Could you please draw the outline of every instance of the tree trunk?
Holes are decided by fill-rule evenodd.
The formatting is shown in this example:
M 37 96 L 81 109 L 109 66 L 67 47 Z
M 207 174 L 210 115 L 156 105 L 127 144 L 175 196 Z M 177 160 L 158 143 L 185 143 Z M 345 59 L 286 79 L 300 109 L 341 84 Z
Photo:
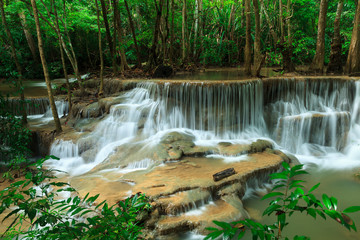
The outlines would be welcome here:
M 203 41 L 204 37 L 204 22 L 203 5 L 203 0 L 198 0 L 199 4 L 198 3 L 199 9 L 199 17 L 200 15 L 199 22 L 200 29 L 199 32 L 200 50 L 199 58 L 200 56 L 201 60 L 201 61 L 203 65 L 205 64 L 204 57 L 204 46 Z M 203 54 L 203 57 L 201 57 L 201 54 Z
M 113 46 L 111 34 L 109 24 L 107 13 L 107 9 L 104 0 L 100 0 L 102 10 L 102 14 L 106 32 L 106 37 L 110 51 L 110 55 L 112 63 L 113 71 L 115 75 L 117 72 L 117 66 L 116 61 L 114 48 Z
M 186 25 L 187 21 L 187 0 L 183 0 L 182 17 L 182 60 L 183 64 L 186 62 L 187 58 L 187 29 Z
M 22 11 L 18 13 L 25 36 L 30 50 L 34 61 L 37 63 L 39 62 L 39 54 L 38 56 L 37 51 L 36 47 L 35 42 L 31 33 L 29 30 L 26 20 L 26 17 L 23 11 Z
M 104 84 L 103 77 L 104 67 L 104 63 L 102 49 L 101 29 L 100 22 L 100 15 L 99 11 L 98 2 L 99 1 L 95 0 L 96 10 L 97 16 L 98 34 L 99 51 L 100 57 L 100 62 L 101 66 L 100 73 L 100 84 L 98 96 L 99 99 L 103 97 L 104 94 L 103 89 Z M 104 11 L 104 8 L 101 9 Z M 99 0 L 102 1 L 103 3 L 103 0 Z
M 354 25 L 349 50 L 347 61 L 345 68 L 345 72 L 349 74 L 354 73 L 359 73 L 360 71 L 360 0 L 358 0 L 356 11 L 354 19 Z
M 285 40 L 285 31 L 284 27 L 283 10 L 283 5 L 282 0 L 279 0 L 279 17 L 280 33 L 280 45 L 283 45 Z
M 318 24 L 318 32 L 316 46 L 316 53 L 313 60 L 310 70 L 320 73 L 323 73 L 324 64 L 325 52 L 325 37 L 326 17 L 328 5 L 328 0 L 321 0 Z
M 246 24 L 246 36 L 245 55 L 245 73 L 247 76 L 251 76 L 252 72 L 251 74 L 251 5 L 250 0 L 245 0 L 245 6 Z
M 173 47 L 175 41 L 174 28 L 174 15 L 175 13 L 174 0 L 171 0 L 171 11 L 172 15 L 171 24 L 171 32 L 170 30 L 171 38 L 170 43 L 169 56 L 170 64 L 173 65 L 174 65 L 174 61 L 173 60 L 174 56 L 174 52 Z
M 115 26 L 117 27 L 117 31 L 120 45 L 120 55 L 121 61 L 120 70 L 122 74 L 125 70 L 126 70 L 130 69 L 127 62 L 124 49 L 123 36 L 123 32 L 122 23 L 119 12 L 118 7 L 118 0 L 113 0 L 114 13 L 115 21 Z
M 195 0 L 195 4 L 194 19 L 194 37 L 193 54 L 194 60 L 195 60 L 197 49 L 198 32 L 199 30 L 199 4 L 197 0 Z
M 341 18 L 344 2 L 344 0 L 339 0 L 337 8 L 336 17 L 334 21 L 334 33 L 331 46 L 330 60 L 329 63 L 327 70 L 328 73 L 342 73 L 343 71 L 343 65 L 341 56 L 342 50 L 341 38 L 340 33 L 340 24 Z
M 63 10 L 64 16 L 63 23 L 66 37 L 68 41 L 68 43 L 70 50 L 68 49 L 60 33 L 63 48 L 72 66 L 80 88 L 80 92 L 81 96 L 84 96 L 85 95 L 85 91 L 84 84 L 79 72 L 77 58 L 74 50 L 72 44 L 71 40 L 67 27 L 66 5 L 66 4 L 65 0 L 63 0 Z
M 153 40 L 152 46 L 150 50 L 149 61 L 148 59 L 147 68 L 148 70 L 152 70 L 157 64 L 158 66 L 157 52 L 158 42 L 160 30 L 161 19 L 163 6 L 164 0 L 159 0 L 159 4 L 158 5 L 156 0 L 154 0 L 155 7 L 157 15 L 156 16 L 155 27 L 154 31 Z
M 69 113 L 71 113 L 72 107 L 71 91 L 67 69 L 65 59 L 64 52 L 62 44 L 61 35 L 59 24 L 59 20 L 57 12 L 57 8 L 55 2 L 55 0 L 52 0 L 51 2 L 53 6 L 55 19 L 55 25 L 54 23 L 56 33 L 57 33 L 59 43 L 59 47 L 62 64 L 65 80 L 66 80 L 67 96 L 69 107 Z
M 167 57 L 167 41 L 169 34 L 168 18 L 169 16 L 169 0 L 165 0 L 165 4 L 166 3 L 163 7 L 165 8 L 166 6 L 166 12 L 165 16 L 163 15 L 161 19 L 160 29 L 160 33 L 162 44 L 162 50 L 160 56 L 165 60 Z
M 263 61 L 263 57 L 261 53 L 261 35 L 260 20 L 260 16 L 259 9 L 258 0 L 253 0 L 254 13 L 255 17 L 255 32 L 254 51 L 254 60 L 255 76 L 260 76 L 260 73 Z
M 131 14 L 127 1 L 128 0 L 124 0 L 125 6 L 127 11 L 128 17 L 129 22 L 133 38 L 135 48 L 137 56 L 137 66 L 138 68 L 142 68 L 141 59 L 141 57 L 137 42 L 136 33 L 135 34 L 135 29 Z
M 38 47 L 40 54 L 40 58 L 42 63 L 44 75 L 47 87 L 47 89 L 50 105 L 52 112 L 56 128 L 56 133 L 60 133 L 62 130 L 55 103 L 52 91 L 50 79 L 47 65 L 43 48 L 42 36 L 41 35 L 40 24 L 38 14 L 38 12 L 35 0 L 31 0 L 35 22 L 37 32 L 38 42 Z
M 263 0 L 260 0 L 261 6 L 265 16 L 266 21 L 269 26 L 270 33 L 272 37 L 274 46 L 276 46 L 276 45 L 278 41 L 278 37 L 275 31 L 274 25 L 273 25 L 272 21 L 271 21 L 266 8 L 265 7 Z
M 293 51 L 292 44 L 292 30 L 291 32 L 292 27 L 291 23 L 292 7 L 291 0 L 287 0 L 287 6 L 288 16 L 286 20 L 288 31 L 288 36 L 287 43 L 284 47 L 283 45 L 283 53 L 282 51 L 283 59 L 283 67 L 286 72 L 293 72 L 295 71 L 295 67 L 292 60 Z
M 10 44 L 12 56 L 14 60 L 17 69 L 19 82 L 16 84 L 19 92 L 20 92 L 21 107 L 20 111 L 22 115 L 22 124 L 25 125 L 27 124 L 27 116 L 26 111 L 25 98 L 22 83 L 22 68 L 19 62 L 17 57 L 16 50 L 13 38 L 8 25 L 6 19 L 3 0 L 0 0 L 0 9 L 2 21 Z

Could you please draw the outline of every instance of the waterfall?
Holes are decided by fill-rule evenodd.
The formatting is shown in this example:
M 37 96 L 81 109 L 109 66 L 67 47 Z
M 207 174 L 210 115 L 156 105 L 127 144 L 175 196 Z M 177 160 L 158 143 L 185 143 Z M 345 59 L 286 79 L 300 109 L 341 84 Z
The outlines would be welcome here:
M 241 141 L 259 138 L 271 138 L 276 142 L 278 147 L 301 156 L 326 156 L 330 153 L 343 154 L 354 154 L 354 149 L 350 147 L 349 142 L 360 139 L 359 105 L 360 99 L 360 83 L 348 80 L 305 79 L 286 79 L 242 81 L 228 81 L 221 83 L 191 82 L 141 82 L 137 84 L 136 88 L 121 94 L 123 101 L 119 104 L 112 106 L 108 115 L 98 123 L 94 130 L 81 140 L 69 143 L 68 141 L 56 141 L 53 145 L 51 154 L 57 155 L 57 149 L 79 149 L 63 157 L 80 159 L 76 167 L 83 168 L 84 163 L 88 171 L 111 156 L 119 146 L 130 144 L 157 144 L 164 134 L 171 131 L 180 131 L 190 133 L 195 136 L 197 143 L 204 141 Z M 240 161 L 244 158 L 240 157 L 228 161 Z M 133 161 L 140 161 L 145 158 L 140 158 Z
M 25 106 L 27 114 L 28 115 L 35 115 L 44 114 L 47 110 L 49 107 L 49 100 L 46 98 L 30 98 L 25 100 Z M 18 99 L 9 99 L 9 102 L 10 106 L 13 110 L 16 115 L 21 115 L 20 106 L 20 102 L 22 102 Z

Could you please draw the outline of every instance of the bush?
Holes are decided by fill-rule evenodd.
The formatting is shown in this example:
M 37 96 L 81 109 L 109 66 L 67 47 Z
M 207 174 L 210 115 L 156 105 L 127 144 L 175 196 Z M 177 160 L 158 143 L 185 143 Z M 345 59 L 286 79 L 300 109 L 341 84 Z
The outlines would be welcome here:
M 97 205 L 96 201 L 99 195 L 89 197 L 88 193 L 83 199 L 76 195 L 62 200 L 58 195 L 62 192 L 75 193 L 75 189 L 63 182 L 56 182 L 51 170 L 42 168 L 43 162 L 50 158 L 58 159 L 52 156 L 40 160 L 28 167 L 25 176 L 25 180 L 15 182 L 0 192 L 0 215 L 6 210 L 11 211 L 3 220 L 12 217 L 14 220 L 8 227 L 7 231 L 1 236 L 1 239 L 12 239 L 21 235 L 22 239 L 120 239 L 128 240 L 133 239 L 137 239 L 142 228 L 141 223 L 136 217 L 141 213 L 150 210 L 150 205 L 146 196 L 142 194 L 137 194 L 110 207 L 105 200 Z M 26 230 L 21 229 L 22 224 L 25 220 L 30 223 L 30 228 Z
M 0 161 L 9 164 L 16 164 L 22 161 L 27 157 L 30 152 L 28 145 L 30 141 L 30 131 L 22 125 L 22 119 L 16 117 L 7 99 L 0 95 Z

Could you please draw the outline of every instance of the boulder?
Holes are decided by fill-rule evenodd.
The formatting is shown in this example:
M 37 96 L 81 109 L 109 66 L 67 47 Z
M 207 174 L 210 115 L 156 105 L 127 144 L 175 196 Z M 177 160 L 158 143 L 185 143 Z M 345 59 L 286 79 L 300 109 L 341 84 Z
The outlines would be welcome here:
M 273 143 L 267 140 L 259 139 L 255 142 L 251 143 L 249 153 L 253 153 L 262 152 L 268 148 L 273 149 Z
M 167 134 L 166 134 L 161 138 L 160 142 L 155 149 L 154 155 L 154 159 L 163 161 L 178 160 L 183 156 L 184 152 L 188 152 L 187 153 L 191 152 L 191 150 L 195 145 L 193 141 L 195 140 L 195 137 L 192 135 L 176 132 L 171 132 Z

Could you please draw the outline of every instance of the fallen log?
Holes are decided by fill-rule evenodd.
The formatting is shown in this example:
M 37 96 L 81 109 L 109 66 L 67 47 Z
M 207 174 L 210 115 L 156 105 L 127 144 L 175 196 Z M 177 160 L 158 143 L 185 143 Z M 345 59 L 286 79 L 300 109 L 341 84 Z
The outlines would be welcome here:
M 235 168 L 229 168 L 214 174 L 213 176 L 213 180 L 215 181 L 219 181 L 225 178 L 235 174 L 236 173 L 234 169 Z

